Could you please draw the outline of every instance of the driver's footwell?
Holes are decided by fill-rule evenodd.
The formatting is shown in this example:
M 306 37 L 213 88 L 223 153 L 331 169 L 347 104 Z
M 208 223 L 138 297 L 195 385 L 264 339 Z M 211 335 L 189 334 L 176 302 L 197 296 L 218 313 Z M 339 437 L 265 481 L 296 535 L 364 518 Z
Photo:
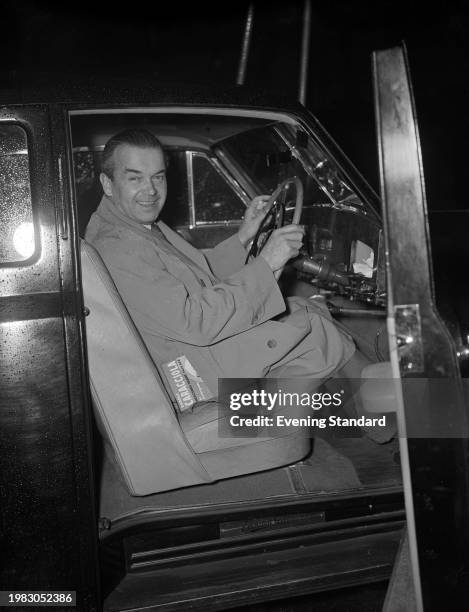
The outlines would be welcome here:
M 360 488 L 362 484 L 352 463 L 348 458 L 323 439 L 317 437 L 313 442 L 313 450 L 308 458 L 300 462 L 284 468 L 289 476 L 293 492 L 301 494 L 315 492 L 339 491 L 351 489 Z
M 285 496 L 335 492 L 391 487 L 401 484 L 400 466 L 395 459 L 398 448 L 397 440 L 380 445 L 364 437 L 361 438 L 335 438 L 327 441 L 321 438 L 313 439 L 313 451 L 308 458 L 294 465 L 223 480 L 211 484 L 207 484 L 141 497 L 130 497 L 114 463 L 105 458 L 101 477 L 100 516 L 112 520 L 134 512 L 149 509 L 165 509 L 238 502 L 244 502 Z

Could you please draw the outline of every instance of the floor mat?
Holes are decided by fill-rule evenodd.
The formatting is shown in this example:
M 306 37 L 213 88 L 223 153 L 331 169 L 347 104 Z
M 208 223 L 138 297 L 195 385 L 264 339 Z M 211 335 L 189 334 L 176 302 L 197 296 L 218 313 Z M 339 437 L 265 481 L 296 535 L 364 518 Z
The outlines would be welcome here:
M 345 456 L 323 439 L 317 437 L 314 441 L 313 452 L 309 458 L 287 468 L 293 490 L 297 493 L 301 494 L 315 492 L 329 492 L 360 488 L 362 484 L 350 459 Z
M 331 440 L 331 444 L 342 454 L 349 458 L 354 466 L 361 481 L 365 487 L 375 487 L 398 486 L 402 484 L 401 467 L 399 453 L 399 439 L 395 438 L 386 444 L 378 444 L 365 436 L 361 438 L 349 439 L 344 438 Z
M 255 500 L 315 492 L 319 493 L 346 490 L 363 487 L 350 459 L 345 456 L 324 440 L 318 438 L 313 440 L 313 451 L 309 458 L 295 465 L 219 481 L 211 484 L 202 485 L 140 497 L 133 497 L 128 493 L 115 464 L 106 458 L 103 464 L 101 479 L 100 516 L 112 519 L 133 512 L 148 509 L 167 509 L 173 507 L 191 506 Z

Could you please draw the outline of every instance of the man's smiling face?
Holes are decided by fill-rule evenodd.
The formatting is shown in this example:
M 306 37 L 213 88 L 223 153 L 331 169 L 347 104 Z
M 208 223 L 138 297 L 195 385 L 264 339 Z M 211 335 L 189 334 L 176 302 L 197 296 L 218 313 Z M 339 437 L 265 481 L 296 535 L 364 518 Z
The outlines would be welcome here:
M 113 168 L 112 179 L 102 172 L 100 178 L 106 196 L 111 199 L 119 211 L 135 222 L 143 224 L 150 224 L 157 219 L 164 205 L 167 193 L 165 160 L 163 152 L 160 148 L 151 148 L 120 144 L 113 153 Z

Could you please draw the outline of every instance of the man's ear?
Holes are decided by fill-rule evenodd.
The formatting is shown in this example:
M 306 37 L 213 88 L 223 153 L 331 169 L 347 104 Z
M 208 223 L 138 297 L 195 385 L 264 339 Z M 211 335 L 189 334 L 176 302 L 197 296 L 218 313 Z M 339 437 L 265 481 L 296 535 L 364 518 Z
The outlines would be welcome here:
M 111 180 L 104 172 L 100 173 L 100 181 L 102 185 L 103 189 L 104 192 L 107 197 L 111 197 L 112 195 L 112 184 Z

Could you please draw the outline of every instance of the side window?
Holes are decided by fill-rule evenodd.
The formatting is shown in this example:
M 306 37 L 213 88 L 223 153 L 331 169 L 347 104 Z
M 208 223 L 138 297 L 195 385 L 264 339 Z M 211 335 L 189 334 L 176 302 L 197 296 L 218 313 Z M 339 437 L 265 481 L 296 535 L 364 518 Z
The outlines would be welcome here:
M 244 214 L 245 207 L 243 202 L 230 185 L 217 170 L 208 158 L 202 154 L 193 154 L 193 181 L 196 223 L 219 222 L 235 220 L 240 220 Z
M 73 150 L 75 184 L 75 188 L 77 201 L 79 232 L 80 236 L 84 236 L 88 222 L 92 213 L 95 211 L 101 199 L 103 192 L 99 179 L 99 175 L 101 166 L 102 151 L 94 151 L 87 147 L 80 147 Z
M 188 190 L 188 186 L 186 164 L 186 156 L 185 151 L 176 151 L 166 150 L 166 155 L 167 165 L 166 169 L 167 185 L 167 199 L 161 214 L 160 218 L 172 228 L 187 226 L 190 224 L 189 205 L 190 200 Z
M 14 124 L 0 124 L 0 224 L 2 235 L 0 242 L 0 264 L 22 262 L 28 260 L 35 252 L 36 244 L 32 210 L 27 135 L 23 128 Z

